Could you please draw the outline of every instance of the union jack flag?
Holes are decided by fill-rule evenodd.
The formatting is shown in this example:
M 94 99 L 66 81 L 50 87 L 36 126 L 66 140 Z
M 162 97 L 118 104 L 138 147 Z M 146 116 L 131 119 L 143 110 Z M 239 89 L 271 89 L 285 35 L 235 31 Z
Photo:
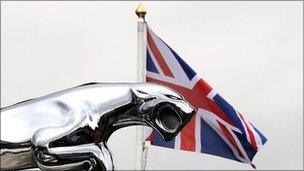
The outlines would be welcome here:
M 210 154 L 223 157 L 242 162 L 252 164 L 252 159 L 256 153 L 267 140 L 262 133 L 258 130 L 249 122 L 232 106 L 219 94 L 202 79 L 198 77 L 195 71 L 172 49 L 149 28 L 147 28 L 147 59 L 146 78 L 147 82 L 152 82 L 168 86 L 182 94 L 185 98 L 197 111 L 195 115 L 178 135 L 175 139 L 169 142 L 164 141 L 157 132 L 151 131 L 146 134 L 146 141 L 151 141 L 151 145 L 159 146 L 176 149 Z

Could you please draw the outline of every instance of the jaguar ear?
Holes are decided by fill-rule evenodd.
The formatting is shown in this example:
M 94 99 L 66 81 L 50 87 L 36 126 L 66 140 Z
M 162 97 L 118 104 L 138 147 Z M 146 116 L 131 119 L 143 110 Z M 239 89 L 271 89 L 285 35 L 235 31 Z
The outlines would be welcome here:
M 131 90 L 133 96 L 137 97 L 135 98 L 143 99 L 144 100 L 149 99 L 150 95 L 147 93 L 141 90 L 140 90 L 133 88 Z

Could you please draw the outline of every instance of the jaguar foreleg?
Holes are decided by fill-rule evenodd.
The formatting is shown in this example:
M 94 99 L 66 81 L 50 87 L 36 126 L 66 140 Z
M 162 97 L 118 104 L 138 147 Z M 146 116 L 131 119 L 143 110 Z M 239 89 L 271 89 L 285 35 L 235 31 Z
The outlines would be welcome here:
M 97 144 L 93 143 L 91 144 L 87 144 L 74 146 L 64 147 L 45 148 L 37 147 L 34 155 L 35 161 L 38 167 L 43 170 L 87 170 L 92 171 L 109 170 L 113 170 L 114 168 L 112 157 L 105 144 Z

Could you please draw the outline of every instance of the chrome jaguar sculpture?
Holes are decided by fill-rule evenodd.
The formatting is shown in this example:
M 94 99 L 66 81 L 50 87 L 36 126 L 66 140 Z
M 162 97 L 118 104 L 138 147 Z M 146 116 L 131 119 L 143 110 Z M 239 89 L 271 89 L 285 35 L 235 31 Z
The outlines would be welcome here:
M 107 141 L 113 132 L 123 127 L 134 125 L 147 125 L 158 131 L 165 140 L 171 140 L 176 136 L 195 112 L 195 109 L 186 102 L 183 97 L 174 91 L 164 86 L 148 83 L 89 83 L 41 97 L 21 102 L 1 109 L 1 150 L 0 154 L 1 158 L 1 170 L 14 170 L 32 168 L 38 168 L 42 170 L 114 170 L 113 158 L 107 146 Z

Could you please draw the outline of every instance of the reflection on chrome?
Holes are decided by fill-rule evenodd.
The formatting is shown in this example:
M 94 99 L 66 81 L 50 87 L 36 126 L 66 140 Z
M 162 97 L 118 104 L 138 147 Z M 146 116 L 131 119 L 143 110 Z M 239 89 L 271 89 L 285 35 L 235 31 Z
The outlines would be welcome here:
M 117 130 L 124 127 L 134 125 L 147 125 L 158 131 L 165 140 L 171 140 L 176 136 L 195 112 L 194 108 L 189 105 L 181 95 L 166 87 L 159 85 L 148 83 L 91 83 L 79 86 L 15 104 L 1 109 L 1 170 L 11 170 L 33 168 L 38 168 L 42 170 L 114 170 L 113 158 L 107 146 L 107 142 L 112 133 Z

